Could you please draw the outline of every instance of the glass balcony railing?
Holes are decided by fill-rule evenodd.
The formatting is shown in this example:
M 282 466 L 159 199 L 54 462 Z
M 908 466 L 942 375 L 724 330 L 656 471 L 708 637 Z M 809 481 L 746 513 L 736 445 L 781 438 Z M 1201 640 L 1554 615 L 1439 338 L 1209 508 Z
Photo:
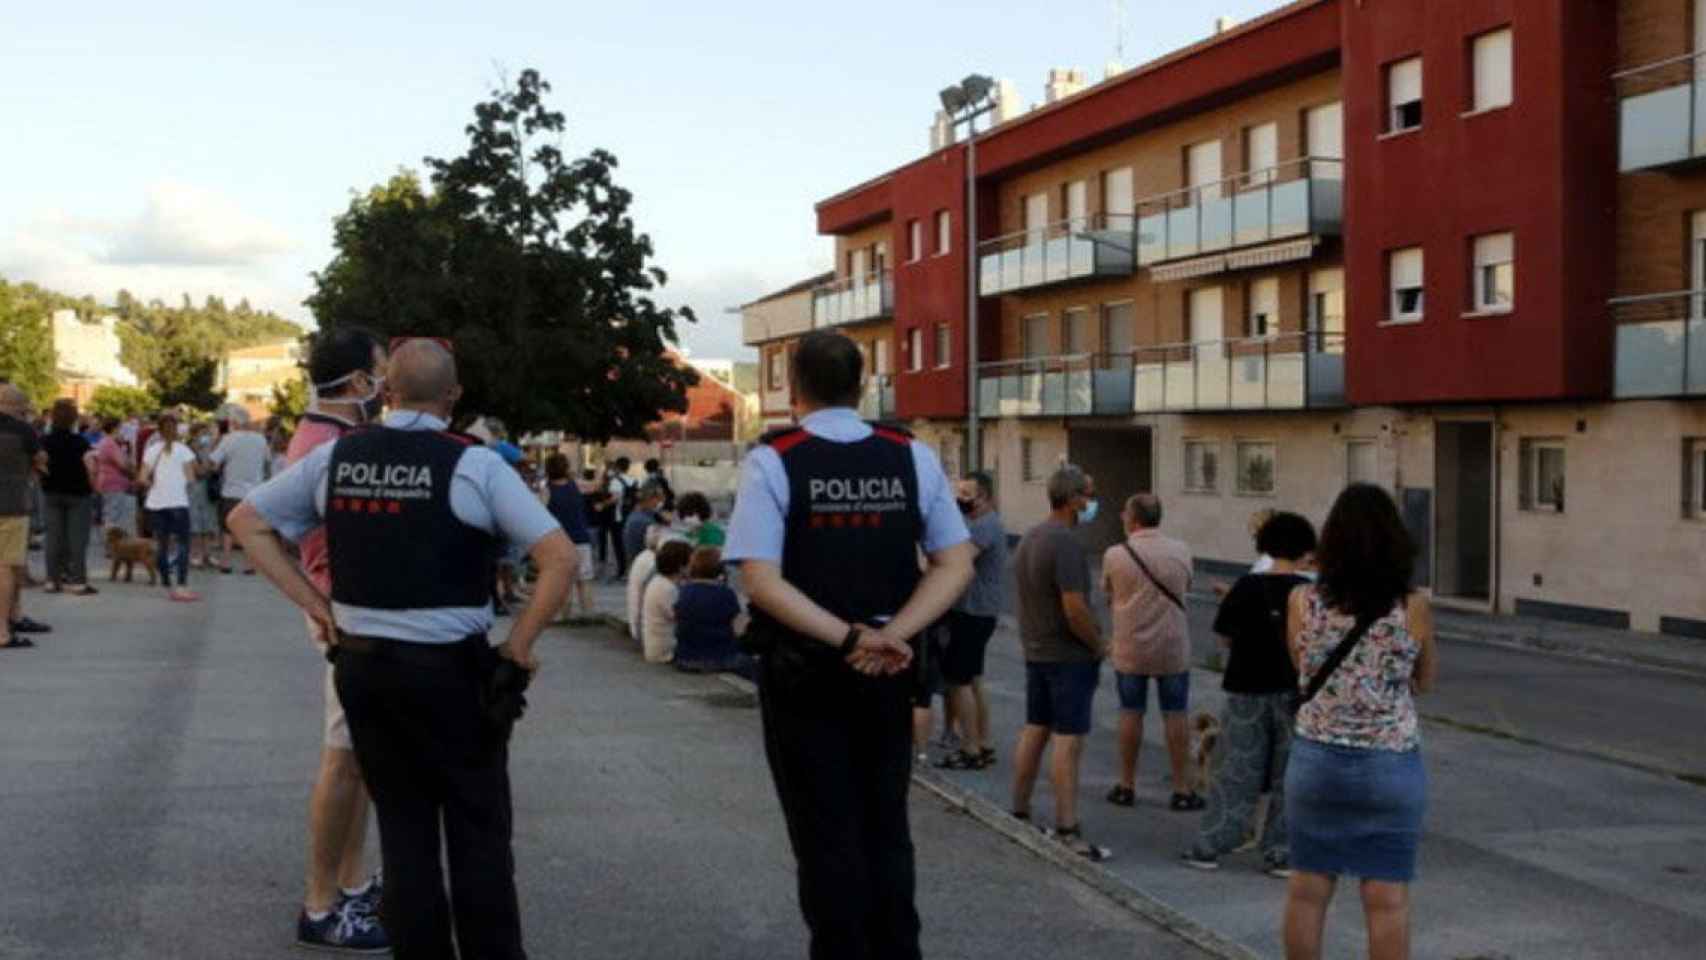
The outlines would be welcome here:
M 1146 199 L 1137 204 L 1137 263 L 1144 267 L 1286 239 L 1338 234 L 1343 225 L 1342 161 L 1328 158 L 1300 158 L 1263 170 Z
M 883 270 L 857 277 L 843 277 L 813 289 L 812 311 L 814 328 L 831 327 L 887 317 L 893 314 L 893 280 L 889 271 Z
M 1621 172 L 1668 167 L 1706 157 L 1706 63 L 1704 50 L 1614 74 L 1618 89 L 1620 117 L 1619 168 Z
M 1614 396 L 1620 399 L 1706 395 L 1706 289 L 1619 298 L 1610 302 L 1614 333 Z
M 1344 333 L 1306 332 L 1270 337 L 1145 347 L 1128 354 L 1058 356 L 986 363 L 979 367 L 979 410 L 985 417 L 1068 416 L 1123 416 L 1137 413 L 1335 408 L 1344 406 Z
M 1131 275 L 1133 271 L 1134 217 L 1100 215 L 1058 222 L 1041 228 L 1008 235 L 979 244 L 979 292 L 986 297 L 1084 280 Z
M 885 374 L 877 374 L 867 379 L 858 409 L 861 417 L 868 420 L 891 420 L 895 414 L 895 394 L 892 376 Z

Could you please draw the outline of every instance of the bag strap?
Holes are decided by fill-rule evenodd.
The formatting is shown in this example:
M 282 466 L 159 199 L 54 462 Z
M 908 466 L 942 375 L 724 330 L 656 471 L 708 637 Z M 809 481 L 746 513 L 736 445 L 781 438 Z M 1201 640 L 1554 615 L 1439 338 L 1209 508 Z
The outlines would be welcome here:
M 1327 681 L 1340 666 L 1379 618 L 1369 620 L 1359 620 L 1332 651 L 1322 666 L 1310 679 L 1306 689 L 1297 703 L 1299 707 L 1310 702 L 1319 694 Z
M 1160 581 L 1127 540 L 1120 544 L 1141 570 L 1163 595 L 1182 611 L 1188 613 L 1186 605 L 1181 598 Z

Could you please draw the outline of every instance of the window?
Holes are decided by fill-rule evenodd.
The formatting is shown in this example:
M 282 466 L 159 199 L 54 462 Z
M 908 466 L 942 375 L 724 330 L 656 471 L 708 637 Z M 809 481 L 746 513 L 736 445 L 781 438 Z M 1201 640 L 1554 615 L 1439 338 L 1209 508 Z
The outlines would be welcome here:
M 1389 322 L 1413 322 L 1422 319 L 1424 306 L 1423 267 L 1423 252 L 1420 246 L 1391 251 L 1388 256 L 1388 269 L 1391 294 L 1389 308 Z
M 1049 317 L 1046 313 L 1024 317 L 1021 321 L 1021 353 L 1026 358 L 1046 357 L 1049 353 L 1048 328 Z
M 1218 445 L 1211 441 L 1186 439 L 1184 443 L 1184 488 L 1186 492 L 1213 493 L 1217 491 L 1218 473 Z
M 1036 465 L 1034 461 L 1033 439 L 1029 438 L 1020 438 L 1020 453 L 1021 481 L 1026 482 L 1033 482 L 1037 480 Z
M 1088 207 L 1088 181 L 1078 180 L 1067 183 L 1063 189 L 1064 206 L 1070 230 L 1081 231 L 1089 228 Z
M 1275 444 L 1270 442 L 1250 441 L 1238 441 L 1236 445 L 1236 489 L 1239 494 L 1263 496 L 1273 494 L 1275 490 Z
M 767 363 L 767 385 L 769 390 L 776 391 L 784 389 L 786 378 L 786 356 L 784 348 L 776 347 L 769 353 Z
M 1102 178 L 1102 211 L 1106 216 L 1114 218 L 1130 218 L 1135 212 L 1135 199 L 1133 181 L 1133 171 L 1131 167 L 1122 167 L 1103 173 Z M 1124 224 L 1125 220 L 1115 219 L 1113 224 Z
M 935 328 L 935 364 L 938 369 L 951 366 L 951 338 L 949 326 L 944 323 L 938 323 Z
M 1343 352 L 1345 324 L 1345 294 L 1342 268 L 1329 268 L 1312 272 L 1309 276 L 1309 328 L 1313 334 L 1311 347 L 1320 353 L 1338 354 Z
M 890 360 L 890 339 L 884 338 L 875 342 L 875 372 L 880 375 L 889 375 L 892 371 Z
M 1103 353 L 1121 355 L 1133 353 L 1135 348 L 1135 305 L 1129 302 L 1107 304 L 1102 307 L 1102 324 L 1101 341 Z
M 923 255 L 923 230 L 921 222 L 916 219 L 908 221 L 908 262 L 915 262 L 921 259 Z
M 1561 438 L 1533 438 L 1522 440 L 1520 446 L 1520 478 L 1521 486 L 1519 504 L 1522 510 L 1563 512 L 1565 504 L 1565 441 Z
M 1387 132 L 1391 133 L 1419 128 L 1422 123 L 1422 61 L 1419 56 L 1390 64 L 1387 68 L 1387 83 L 1388 105 Z
M 1345 481 L 1347 485 L 1361 483 L 1378 484 L 1377 449 L 1375 441 L 1368 439 L 1350 439 L 1345 444 L 1346 464 Z
M 1684 441 L 1683 500 L 1684 516 L 1696 519 L 1706 519 L 1706 438 L 1692 438 Z
M 1221 196 L 1221 144 L 1219 139 L 1195 144 L 1187 147 L 1185 152 L 1186 182 L 1187 187 L 1199 188 L 1194 195 L 1202 201 L 1218 200 Z
M 1341 103 L 1334 102 L 1309 109 L 1305 113 L 1304 123 L 1307 155 L 1321 160 L 1343 158 L 1343 112 Z M 1312 177 L 1319 179 L 1342 180 L 1341 164 L 1332 162 L 1310 163 Z
M 1252 280 L 1248 286 L 1246 336 L 1253 338 L 1273 338 L 1279 333 L 1279 281 L 1276 276 Z
M 1249 185 L 1269 184 L 1273 179 L 1278 161 L 1278 136 L 1277 123 L 1270 123 L 1244 128 L 1245 169 Z
M 951 216 L 947 210 L 937 211 L 935 216 L 936 236 L 936 243 L 935 254 L 944 255 L 950 252 L 952 245 L 951 241 L 952 237 Z
M 907 368 L 910 372 L 916 372 L 923 369 L 923 351 L 922 328 L 914 327 L 908 331 L 907 345 L 908 349 Z
M 1075 308 L 1064 311 L 1065 328 L 1065 346 L 1064 353 L 1068 355 L 1080 355 L 1092 353 L 1094 349 L 1092 337 L 1092 317 L 1088 308 Z
M 1476 237 L 1473 242 L 1473 309 L 1477 312 L 1508 312 L 1514 307 L 1514 242 L 1512 233 L 1499 233 Z
M 1032 245 L 1041 244 L 1045 236 L 1048 222 L 1048 195 L 1044 193 L 1037 193 L 1024 197 L 1024 228 L 1027 234 L 1026 243 Z
M 1474 112 L 1509 106 L 1513 101 L 1512 60 L 1512 33 L 1508 27 L 1476 37 L 1471 43 L 1472 99 L 1469 108 Z

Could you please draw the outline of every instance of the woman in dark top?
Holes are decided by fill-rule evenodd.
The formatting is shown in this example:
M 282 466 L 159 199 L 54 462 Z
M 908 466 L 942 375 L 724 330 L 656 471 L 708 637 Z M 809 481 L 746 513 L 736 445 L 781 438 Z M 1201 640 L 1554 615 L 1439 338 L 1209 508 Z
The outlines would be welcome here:
M 1286 642 L 1288 600 L 1292 589 L 1310 582 L 1299 572 L 1316 547 L 1316 533 L 1308 521 L 1295 513 L 1277 513 L 1265 522 L 1257 535 L 1257 549 L 1274 563 L 1265 573 L 1242 576 L 1222 601 L 1213 628 L 1228 652 L 1223 682 L 1226 699 L 1217 749 L 1213 757 L 1209 795 L 1196 842 L 1182 857 L 1185 864 L 1202 869 L 1217 869 L 1220 856 L 1244 844 L 1261 792 L 1271 791 L 1261 843 L 1265 872 L 1277 877 L 1289 876 L 1289 855 L 1282 788 L 1290 747 L 1297 676 Z
M 548 457 L 545 462 L 547 508 L 569 537 L 577 550 L 578 562 L 575 584 L 576 594 L 583 616 L 592 616 L 589 583 L 594 575 L 591 542 L 585 498 L 572 478 L 569 461 L 565 455 L 558 453 Z M 566 603 L 562 619 L 567 620 L 571 605 Z
M 77 431 L 78 411 L 74 401 L 62 398 L 52 408 L 51 428 L 41 444 L 48 457 L 47 471 L 41 481 L 44 511 L 47 592 L 67 592 L 83 597 L 97 592 L 87 582 L 86 555 L 93 516 L 92 449 L 87 439 Z
M 737 622 L 743 619 L 740 602 L 734 591 L 721 580 L 721 550 L 716 547 L 700 547 L 693 552 L 688 567 L 688 580 L 679 587 L 676 603 L 676 646 L 674 660 L 675 668 L 688 672 L 732 672 L 753 680 L 756 674 L 752 658 L 740 651 L 736 643 Z

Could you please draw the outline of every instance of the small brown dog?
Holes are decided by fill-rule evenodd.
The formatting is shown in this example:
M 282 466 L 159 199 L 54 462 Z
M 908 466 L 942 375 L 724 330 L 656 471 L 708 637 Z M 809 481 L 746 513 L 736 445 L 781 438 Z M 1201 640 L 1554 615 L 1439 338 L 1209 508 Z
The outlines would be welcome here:
M 1191 720 L 1192 750 L 1195 772 L 1193 788 L 1198 795 L 1206 795 L 1210 787 L 1212 772 L 1221 733 L 1221 724 L 1215 716 L 1205 711 L 1198 711 Z
M 112 562 L 110 579 L 117 582 L 120 568 L 124 566 L 125 582 L 132 582 L 135 564 L 143 566 L 149 574 L 149 585 L 158 583 L 158 570 L 156 558 L 156 544 L 154 539 L 129 537 L 119 527 L 109 527 L 106 531 L 107 553 Z

